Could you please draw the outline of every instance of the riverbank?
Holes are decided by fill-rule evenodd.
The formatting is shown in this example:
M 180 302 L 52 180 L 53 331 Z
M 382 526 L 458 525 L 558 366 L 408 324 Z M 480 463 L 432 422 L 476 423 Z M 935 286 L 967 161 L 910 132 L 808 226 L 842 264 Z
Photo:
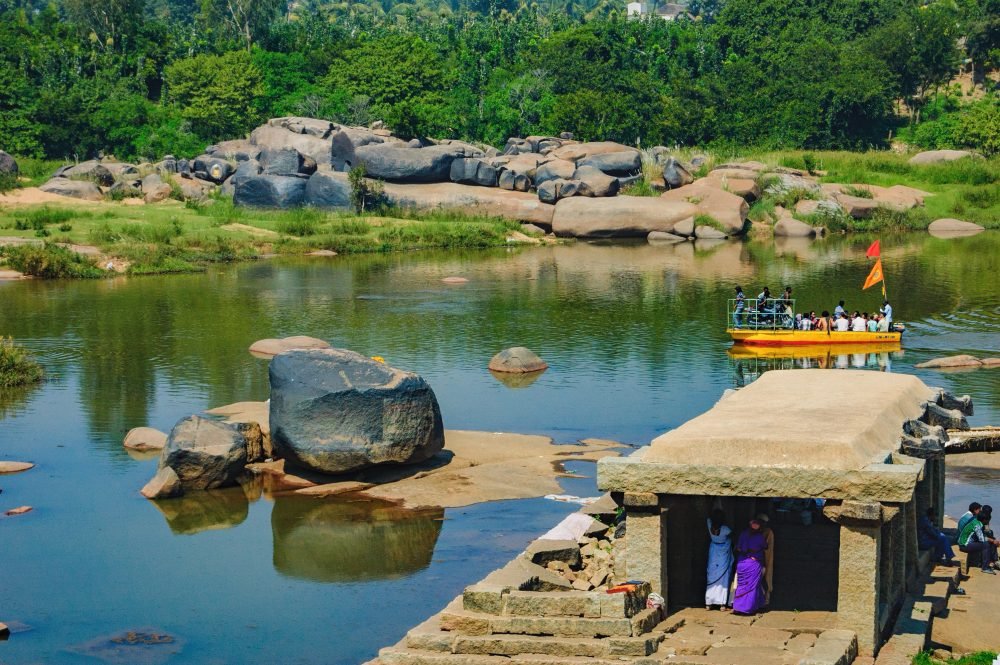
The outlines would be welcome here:
M 485 248 L 542 241 L 543 231 L 504 218 L 475 216 L 475 209 L 418 211 L 385 209 L 374 214 L 326 211 L 308 207 L 286 210 L 253 209 L 234 205 L 231 199 L 220 195 L 183 202 L 171 199 L 148 205 L 140 198 L 86 202 L 34 189 L 38 176 L 21 183 L 27 187 L 0 194 L 0 245 L 58 243 L 85 256 L 84 263 L 99 265 L 103 270 L 53 269 L 53 265 L 78 260 L 38 250 L 7 249 L 7 268 L 44 277 L 90 277 L 116 273 L 141 274 L 199 271 L 211 263 L 253 259 L 275 255 L 379 253 L 435 248 Z M 793 169 L 806 174 L 813 188 L 793 186 L 798 176 L 776 188 L 767 174 L 742 182 L 737 173 L 723 177 L 722 190 L 734 191 L 746 184 L 751 237 L 770 238 L 783 218 L 808 225 L 799 229 L 822 227 L 829 233 L 880 233 L 924 230 L 936 219 L 958 219 L 988 228 L 1000 228 L 1000 159 L 966 159 L 932 164 L 909 164 L 907 155 L 879 152 L 860 153 L 787 151 L 743 154 L 739 158 L 766 164 L 767 172 Z M 645 159 L 641 180 L 622 192 L 633 197 L 661 196 L 654 184 L 663 180 L 663 167 Z M 701 176 L 736 159 L 733 155 L 687 150 L 677 154 L 686 163 L 699 163 L 692 175 Z M 840 204 L 824 205 L 825 196 L 849 196 L 855 209 L 872 208 L 859 217 Z M 891 199 L 902 190 L 908 201 L 893 207 Z M 695 222 L 711 225 L 710 215 L 699 214 Z M 899 191 L 888 195 L 882 189 L 892 187 Z M 32 170 L 41 174 L 43 163 Z M 887 196 L 884 206 L 877 199 Z

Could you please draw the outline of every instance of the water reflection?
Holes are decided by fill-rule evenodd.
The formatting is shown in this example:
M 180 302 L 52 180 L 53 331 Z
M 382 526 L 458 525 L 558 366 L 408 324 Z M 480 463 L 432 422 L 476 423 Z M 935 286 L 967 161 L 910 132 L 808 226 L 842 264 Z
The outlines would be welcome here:
M 434 548 L 440 533 L 444 511 L 440 508 L 412 510 L 381 502 L 324 500 L 306 497 L 284 496 L 276 499 L 271 516 L 275 569 L 280 573 L 292 577 L 326 583 L 363 581 L 394 578 L 417 572 L 430 564 Z
M 487 370 L 495 379 L 508 388 L 514 389 L 527 388 L 536 382 L 546 370 L 522 373 L 496 372 L 492 370 Z
M 173 533 L 181 535 L 193 535 L 204 531 L 226 529 L 243 523 L 247 519 L 249 508 L 249 499 L 242 487 L 191 492 L 181 497 L 150 502 L 162 513 Z
M 887 344 L 844 344 L 765 347 L 734 345 L 727 351 L 733 366 L 733 380 L 735 388 L 744 387 L 758 378 L 763 372 L 778 369 L 862 369 L 882 371 L 892 371 L 892 361 L 902 357 L 903 352 L 899 343 Z
M 28 386 L 10 387 L 0 388 L 0 421 L 19 415 L 26 407 L 32 393 L 38 388 L 38 384 Z

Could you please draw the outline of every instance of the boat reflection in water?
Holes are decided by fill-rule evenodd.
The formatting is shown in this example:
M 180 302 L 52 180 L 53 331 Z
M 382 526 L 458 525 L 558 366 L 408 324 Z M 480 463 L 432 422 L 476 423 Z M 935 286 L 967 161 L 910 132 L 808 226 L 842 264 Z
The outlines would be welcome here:
M 326 583 L 350 582 L 397 578 L 417 572 L 429 565 L 442 526 L 443 508 L 406 509 L 385 502 L 341 499 L 335 500 L 293 496 L 276 497 L 271 516 L 274 567 L 279 573 L 292 577 Z
M 811 368 L 830 369 L 864 369 L 882 371 L 891 371 L 892 360 L 901 356 L 903 352 L 899 342 L 889 343 L 872 343 L 787 346 L 757 346 L 736 344 L 729 348 L 728 353 L 734 364 L 734 385 L 738 388 L 749 384 L 766 371 L 777 369 L 807 369 Z

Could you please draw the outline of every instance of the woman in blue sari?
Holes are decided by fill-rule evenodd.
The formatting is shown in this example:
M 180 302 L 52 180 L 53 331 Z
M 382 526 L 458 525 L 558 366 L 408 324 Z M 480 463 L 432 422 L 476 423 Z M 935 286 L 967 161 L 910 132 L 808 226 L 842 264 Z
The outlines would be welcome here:
M 751 518 L 748 528 L 741 533 L 736 546 L 736 571 L 737 583 L 733 601 L 733 611 L 743 614 L 755 614 L 765 603 L 764 579 L 766 570 L 765 555 L 767 540 L 761 528 L 761 521 Z

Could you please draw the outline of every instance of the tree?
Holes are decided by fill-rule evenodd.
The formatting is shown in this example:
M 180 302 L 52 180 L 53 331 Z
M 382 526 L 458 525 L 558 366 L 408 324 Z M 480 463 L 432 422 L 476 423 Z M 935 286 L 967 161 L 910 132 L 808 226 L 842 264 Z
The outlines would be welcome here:
M 212 24 L 220 27 L 223 33 L 242 42 L 248 53 L 252 47 L 269 29 L 270 25 L 287 11 L 287 0 L 202 0 L 201 8 L 203 16 Z
M 207 140 L 225 139 L 243 135 L 260 119 L 254 107 L 255 99 L 264 92 L 261 73 L 254 63 L 249 53 L 241 51 L 231 51 L 220 56 L 210 55 L 201 55 L 176 61 L 166 68 L 165 76 L 168 100 L 180 109 L 181 116 L 190 123 L 193 132 Z
M 123 51 L 129 48 L 129 38 L 134 37 L 143 21 L 144 0 L 63 0 L 64 7 L 71 20 L 81 28 L 93 36 L 92 42 L 102 49 Z

